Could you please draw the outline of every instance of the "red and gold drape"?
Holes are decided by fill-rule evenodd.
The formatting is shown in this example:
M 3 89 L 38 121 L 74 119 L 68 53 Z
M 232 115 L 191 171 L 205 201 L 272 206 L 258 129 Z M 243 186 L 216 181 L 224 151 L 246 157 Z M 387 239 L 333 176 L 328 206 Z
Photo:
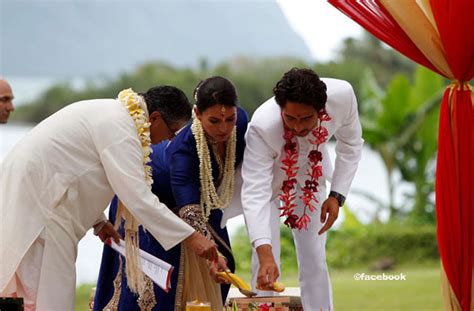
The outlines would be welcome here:
M 468 0 L 328 0 L 332 5 L 347 15 L 378 38 L 414 61 L 452 80 L 452 84 L 447 87 L 441 104 L 436 177 L 436 203 L 438 243 L 445 281 L 444 288 L 446 309 L 467 311 L 473 309 L 474 223 L 474 98 L 470 81 L 474 75 L 474 27 L 471 20 L 474 16 L 474 1 Z

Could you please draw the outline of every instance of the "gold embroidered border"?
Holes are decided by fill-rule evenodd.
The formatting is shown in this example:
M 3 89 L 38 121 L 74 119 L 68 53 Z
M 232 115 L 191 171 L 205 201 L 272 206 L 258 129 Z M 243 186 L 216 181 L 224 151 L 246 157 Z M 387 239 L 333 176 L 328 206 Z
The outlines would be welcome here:
M 185 247 L 182 243 L 180 246 L 180 259 L 178 277 L 176 288 L 175 301 L 175 311 L 182 311 L 185 302 L 183 302 L 184 280 L 184 247 Z
M 139 305 L 141 311 L 152 311 L 152 309 L 156 306 L 157 302 L 154 291 L 154 287 L 153 282 L 148 276 L 145 276 L 145 285 L 144 292 L 140 294 L 138 300 L 137 298 L 138 307 Z
M 202 234 L 209 239 L 212 238 L 205 220 L 202 208 L 199 204 L 190 204 L 183 207 L 179 210 L 179 215 L 181 219 L 191 226 L 197 231 Z
M 122 269 L 122 260 L 121 256 L 117 256 L 119 257 L 119 266 L 117 274 L 113 282 L 114 290 L 113 296 L 106 306 L 104 307 L 103 311 L 113 311 L 118 310 L 119 301 L 120 299 L 121 289 Z

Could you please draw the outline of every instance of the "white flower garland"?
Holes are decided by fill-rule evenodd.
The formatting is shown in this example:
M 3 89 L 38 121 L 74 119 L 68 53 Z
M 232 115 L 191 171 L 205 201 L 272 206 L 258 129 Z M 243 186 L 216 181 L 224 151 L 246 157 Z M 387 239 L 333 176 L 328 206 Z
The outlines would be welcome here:
M 145 104 L 140 96 L 131 89 L 125 89 L 118 94 L 118 99 L 127 109 L 135 124 L 138 136 L 141 143 L 143 154 L 143 163 L 145 175 L 145 181 L 150 188 L 153 182 L 152 175 L 152 168 L 147 164 L 151 161 L 150 156 L 152 152 L 151 146 L 150 129 L 150 124 L 148 121 L 147 112 Z
M 143 293 L 144 289 L 145 279 L 141 267 L 139 256 L 138 222 L 120 200 L 119 201 L 116 216 L 116 222 L 115 227 L 119 226 L 121 217 L 125 220 L 124 229 L 125 229 L 126 269 L 127 283 L 132 292 L 139 294 Z M 150 188 L 153 182 L 152 175 L 152 168 L 147 164 L 151 161 L 150 157 L 151 151 L 150 124 L 148 121 L 148 113 L 146 105 L 141 97 L 131 89 L 127 89 L 120 92 L 118 96 L 118 100 L 128 111 L 133 121 L 141 144 L 143 155 L 143 167 L 145 175 L 145 182 Z
M 236 127 L 234 126 L 231 136 L 226 145 L 226 151 L 222 182 L 221 185 L 220 197 L 217 193 L 212 172 L 212 167 L 208 142 L 202 125 L 198 118 L 194 118 L 191 129 L 196 141 L 197 153 L 198 153 L 200 173 L 201 197 L 201 206 L 204 210 L 204 214 L 207 220 L 212 209 L 225 209 L 230 203 L 233 196 L 235 178 L 236 144 Z

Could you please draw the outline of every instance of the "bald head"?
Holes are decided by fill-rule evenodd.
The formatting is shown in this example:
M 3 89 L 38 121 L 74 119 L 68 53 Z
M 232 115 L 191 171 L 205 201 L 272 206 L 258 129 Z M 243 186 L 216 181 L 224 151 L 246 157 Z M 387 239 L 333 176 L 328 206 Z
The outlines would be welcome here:
M 13 98 L 14 98 L 12 90 L 8 82 L 4 79 L 0 77 L 0 123 L 7 123 L 10 114 L 14 109 L 13 102 Z

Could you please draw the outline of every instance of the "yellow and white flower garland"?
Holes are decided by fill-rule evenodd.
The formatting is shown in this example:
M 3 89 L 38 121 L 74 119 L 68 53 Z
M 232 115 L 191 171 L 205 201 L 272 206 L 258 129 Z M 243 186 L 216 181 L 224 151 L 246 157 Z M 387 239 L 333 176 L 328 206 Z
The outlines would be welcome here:
M 118 99 L 127 109 L 135 124 L 138 136 L 141 143 L 143 154 L 143 163 L 145 175 L 145 180 L 148 186 L 151 186 L 153 182 L 152 175 L 152 168 L 148 164 L 151 160 L 149 156 L 152 152 L 151 146 L 150 129 L 150 124 L 148 121 L 148 113 L 146 107 L 146 105 L 141 97 L 131 89 L 125 89 L 118 94 Z
M 226 151 L 223 175 L 223 179 L 220 187 L 219 196 L 215 187 L 212 172 L 212 166 L 207 138 L 201 123 L 198 118 L 195 117 L 191 129 L 196 141 L 197 153 L 198 153 L 200 173 L 201 197 L 201 206 L 204 210 L 204 214 L 207 220 L 212 209 L 225 209 L 230 203 L 233 196 L 235 176 L 236 144 L 236 127 L 232 130 L 231 136 L 226 146 Z
M 116 222 L 115 226 L 118 227 L 121 223 L 120 219 L 122 218 L 126 221 L 124 225 L 125 231 L 126 267 L 127 283 L 132 292 L 140 294 L 145 290 L 145 281 L 139 258 L 138 222 L 120 200 L 119 202 L 116 217 Z M 150 188 L 153 182 L 152 175 L 152 168 L 147 164 L 151 161 L 150 157 L 151 151 L 150 124 L 148 121 L 148 112 L 145 103 L 141 97 L 131 89 L 127 89 L 120 92 L 118 96 L 118 100 L 128 111 L 133 121 L 136 128 L 137 134 L 141 144 L 143 155 L 143 167 L 145 175 L 145 182 Z

